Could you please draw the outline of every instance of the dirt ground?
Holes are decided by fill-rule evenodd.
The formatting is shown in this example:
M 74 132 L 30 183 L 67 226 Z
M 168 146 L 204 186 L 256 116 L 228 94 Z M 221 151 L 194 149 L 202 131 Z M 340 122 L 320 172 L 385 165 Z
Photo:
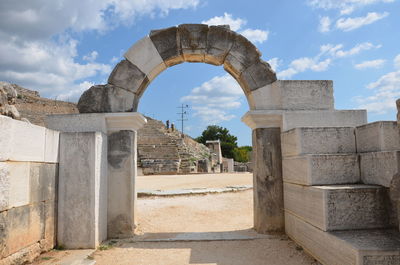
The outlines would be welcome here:
M 252 185 L 253 174 L 248 172 L 244 173 L 232 173 L 210 174 L 203 174 L 181 175 L 156 175 L 138 176 L 136 180 L 137 188 L 139 190 L 175 190 L 182 189 L 205 188 L 223 188 L 229 186 L 235 186 Z
M 121 240 L 111 240 L 103 244 L 87 261 L 95 260 L 97 265 L 184 265 L 188 264 L 229 265 L 312 265 L 319 264 L 299 247 L 285 236 L 271 236 L 259 235 L 252 229 L 253 221 L 253 195 L 252 190 L 215 194 L 168 197 L 151 197 L 139 198 L 137 207 L 138 213 L 139 235 L 133 238 Z M 160 177 L 152 176 L 150 182 L 143 181 L 147 176 L 137 182 L 144 189 L 168 189 L 208 187 L 223 187 L 231 185 L 246 185 L 251 184 L 251 174 L 245 174 L 240 177 L 239 173 L 234 181 L 229 181 L 228 176 L 208 176 L 200 181 L 197 174 L 191 179 L 181 176 L 168 176 L 171 178 L 155 181 Z M 67 255 L 62 251 L 46 253 L 52 260 L 44 260 L 39 258 L 38 265 L 58 264 L 61 255 Z

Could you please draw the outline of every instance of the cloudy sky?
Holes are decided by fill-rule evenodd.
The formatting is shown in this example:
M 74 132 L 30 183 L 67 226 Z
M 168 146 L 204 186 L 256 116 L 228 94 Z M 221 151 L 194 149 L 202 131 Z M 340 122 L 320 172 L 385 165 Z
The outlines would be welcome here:
M 232 29 L 242 34 L 252 41 L 263 54 L 262 58 L 270 63 L 276 71 L 279 79 L 328 79 L 334 81 L 335 105 L 338 109 L 366 108 L 370 120 L 395 120 L 395 99 L 400 98 L 400 0 L 266 0 L 260 1 L 192 0 L 0 0 L 0 80 L 15 83 L 40 92 L 42 96 L 72 101 L 77 101 L 82 92 L 94 84 L 105 83 L 110 72 L 128 48 L 152 30 L 187 23 L 229 24 Z M 240 122 L 240 117 L 249 109 L 241 87 L 220 67 L 204 64 L 193 64 L 185 63 L 168 69 L 159 75 L 146 90 L 139 106 L 140 112 L 164 121 L 168 120 L 178 124 L 178 105 L 189 104 L 188 121 L 185 126 L 186 132 L 196 138 L 209 123 L 226 127 L 239 138 L 239 145 L 251 144 L 250 129 Z

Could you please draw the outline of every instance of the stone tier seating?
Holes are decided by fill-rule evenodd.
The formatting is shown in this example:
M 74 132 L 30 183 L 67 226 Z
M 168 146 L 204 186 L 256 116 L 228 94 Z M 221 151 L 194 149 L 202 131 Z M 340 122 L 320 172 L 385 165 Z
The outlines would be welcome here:
M 167 130 L 163 123 L 153 119 L 147 118 L 148 122 L 145 126 L 138 131 L 138 157 L 139 165 L 142 169 L 144 174 L 171 174 L 197 172 L 197 168 L 193 162 L 199 160 L 209 157 L 210 152 L 208 148 L 187 137 L 186 136 L 183 140 L 179 131 L 175 131 Z
M 361 265 L 373 264 L 388 265 L 400 264 L 400 233 L 394 228 L 397 221 L 392 211 L 388 190 L 392 177 L 398 172 L 399 134 L 396 122 L 383 121 L 371 123 L 359 126 L 339 127 L 329 127 L 329 123 L 322 127 L 300 127 L 287 130 L 281 134 L 282 144 L 285 220 L 286 232 L 289 236 L 323 264 L 331 265 L 335 264 L 340 265 L 354 264 Z

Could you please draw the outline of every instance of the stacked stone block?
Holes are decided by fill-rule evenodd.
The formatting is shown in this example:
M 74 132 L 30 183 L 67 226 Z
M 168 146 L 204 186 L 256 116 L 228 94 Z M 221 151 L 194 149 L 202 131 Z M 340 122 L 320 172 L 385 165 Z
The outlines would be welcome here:
M 42 252 L 52 249 L 56 243 L 56 217 L 57 201 L 58 163 L 58 155 L 59 133 L 45 128 L 9 118 L 4 116 L 0 116 L 0 131 L 2 135 L 0 139 L 0 264 L 21 264 L 27 261 L 31 261 Z
M 397 142 L 399 138 L 393 122 L 379 122 L 356 127 L 316 127 L 296 128 L 283 132 L 281 137 L 282 141 L 284 191 L 286 232 L 289 236 L 323 264 L 355 264 L 359 265 L 370 264 L 400 264 L 400 235 L 393 230 L 392 215 L 387 185 L 381 185 L 389 181 L 389 175 L 394 175 L 397 168 L 397 163 L 394 158 L 397 153 L 398 146 Z M 362 160 L 368 158 L 369 162 L 363 163 Z M 356 153 L 358 152 L 368 151 L 370 153 Z

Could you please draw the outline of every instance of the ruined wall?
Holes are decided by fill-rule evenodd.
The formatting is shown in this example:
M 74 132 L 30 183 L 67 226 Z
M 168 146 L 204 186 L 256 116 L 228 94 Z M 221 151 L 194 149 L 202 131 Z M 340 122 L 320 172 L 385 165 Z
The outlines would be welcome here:
M 147 117 L 148 123 L 138 131 L 138 166 L 142 168 L 144 174 L 171 174 L 197 172 L 198 161 L 210 158 L 210 150 L 205 146 L 198 143 L 186 135 L 183 139 L 179 131 L 168 130 L 161 121 L 158 121 Z
M 55 131 L 0 115 L 0 264 L 21 264 L 27 261 L 31 261 L 42 252 L 52 249 L 55 245 L 57 197 L 58 167 L 58 153 L 59 133 Z

